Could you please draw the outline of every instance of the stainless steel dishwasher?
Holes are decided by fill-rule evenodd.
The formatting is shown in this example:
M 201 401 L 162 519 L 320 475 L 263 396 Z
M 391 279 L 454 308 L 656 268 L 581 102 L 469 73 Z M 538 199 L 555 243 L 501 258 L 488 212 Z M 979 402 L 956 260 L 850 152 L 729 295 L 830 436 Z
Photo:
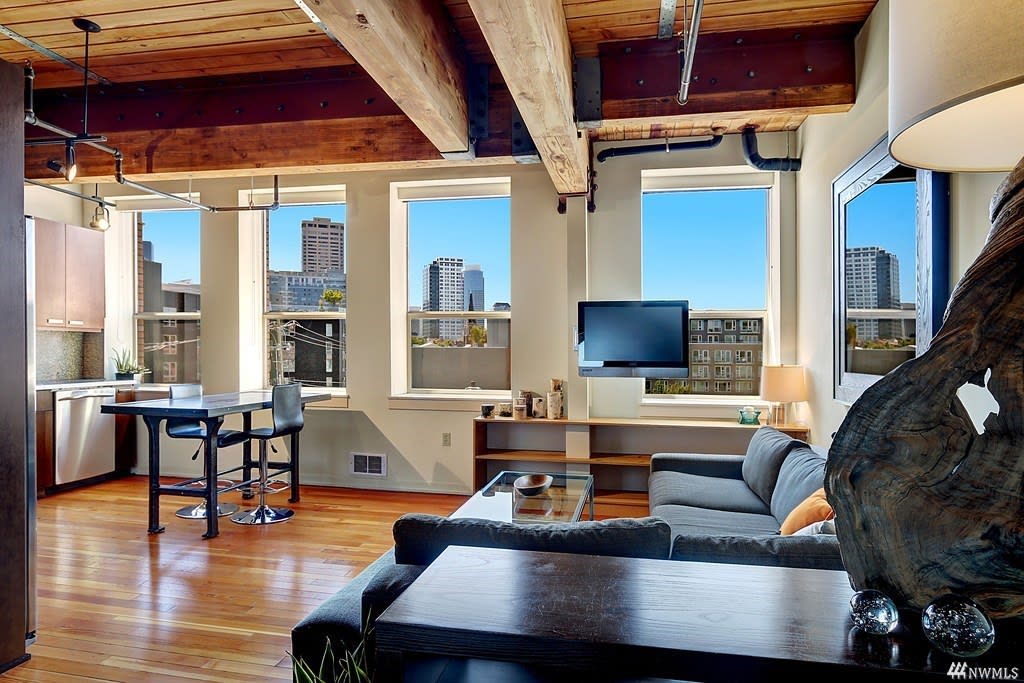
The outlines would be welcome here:
M 55 484 L 60 485 L 114 472 L 115 467 L 115 415 L 100 413 L 100 406 L 105 403 L 113 403 L 117 400 L 115 387 L 94 387 L 79 389 L 58 390 L 54 392 L 55 470 Z

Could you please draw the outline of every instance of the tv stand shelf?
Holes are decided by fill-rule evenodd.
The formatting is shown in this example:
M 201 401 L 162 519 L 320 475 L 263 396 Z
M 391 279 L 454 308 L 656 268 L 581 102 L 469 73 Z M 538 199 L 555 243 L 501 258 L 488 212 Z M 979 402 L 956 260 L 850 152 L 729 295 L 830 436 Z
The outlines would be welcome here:
M 743 453 L 750 438 L 760 425 L 743 425 L 727 420 L 705 420 L 626 418 L 594 418 L 585 420 L 489 418 L 477 417 L 474 421 L 473 455 L 474 459 L 474 488 L 480 489 L 501 469 L 545 470 L 558 471 L 569 468 L 573 471 L 588 471 L 595 476 L 595 486 L 606 498 L 625 493 L 627 499 L 636 500 L 638 494 L 646 492 L 646 482 L 652 453 L 665 451 L 719 453 Z M 807 440 L 808 428 L 801 425 L 783 425 L 780 430 L 796 438 Z

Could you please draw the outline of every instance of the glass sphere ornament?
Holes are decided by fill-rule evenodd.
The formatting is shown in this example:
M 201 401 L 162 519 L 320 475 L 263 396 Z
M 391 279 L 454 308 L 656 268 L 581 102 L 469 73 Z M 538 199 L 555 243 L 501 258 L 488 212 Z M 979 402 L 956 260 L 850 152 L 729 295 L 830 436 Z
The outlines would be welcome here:
M 880 591 L 869 589 L 856 592 L 850 599 L 850 606 L 852 618 L 855 626 L 867 633 L 875 635 L 882 635 L 890 633 L 896 628 L 899 618 L 898 611 L 893 601 Z
M 987 651 L 995 641 L 995 631 L 993 622 L 981 607 L 968 598 L 952 594 L 948 594 L 932 600 L 922 612 L 922 630 L 930 643 L 943 652 L 960 657 L 976 657 Z

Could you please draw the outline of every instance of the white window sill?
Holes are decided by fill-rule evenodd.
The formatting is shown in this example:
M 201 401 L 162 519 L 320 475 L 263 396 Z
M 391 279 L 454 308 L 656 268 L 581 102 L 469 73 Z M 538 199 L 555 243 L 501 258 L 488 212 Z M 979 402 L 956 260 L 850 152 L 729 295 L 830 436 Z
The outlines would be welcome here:
M 688 397 L 642 398 L 640 406 L 639 417 L 699 418 L 704 419 L 735 419 L 740 408 L 750 406 L 762 412 L 762 419 L 768 414 L 769 402 L 754 396 L 719 397 L 715 396 Z
M 389 397 L 389 408 L 401 410 L 429 410 L 470 412 L 479 413 L 481 404 L 486 403 L 511 402 L 511 392 L 474 391 L 470 392 L 461 391 L 449 393 L 438 392 L 434 393 L 412 393 L 393 395 Z

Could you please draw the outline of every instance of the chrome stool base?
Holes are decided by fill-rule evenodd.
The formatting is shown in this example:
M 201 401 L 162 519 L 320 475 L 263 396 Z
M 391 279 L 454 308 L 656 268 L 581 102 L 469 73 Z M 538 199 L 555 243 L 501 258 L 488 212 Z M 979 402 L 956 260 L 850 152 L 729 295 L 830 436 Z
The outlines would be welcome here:
M 201 520 L 207 518 L 207 509 L 206 500 L 196 505 L 186 506 L 181 508 L 175 512 L 175 516 L 186 519 Z M 239 505 L 231 503 L 218 503 L 217 508 L 217 517 L 227 516 L 236 513 L 239 509 Z
M 261 505 L 256 508 L 238 513 L 231 517 L 231 521 L 237 523 L 247 525 L 260 525 L 271 524 L 288 520 L 294 515 L 294 510 L 287 508 L 273 508 L 267 505 Z

